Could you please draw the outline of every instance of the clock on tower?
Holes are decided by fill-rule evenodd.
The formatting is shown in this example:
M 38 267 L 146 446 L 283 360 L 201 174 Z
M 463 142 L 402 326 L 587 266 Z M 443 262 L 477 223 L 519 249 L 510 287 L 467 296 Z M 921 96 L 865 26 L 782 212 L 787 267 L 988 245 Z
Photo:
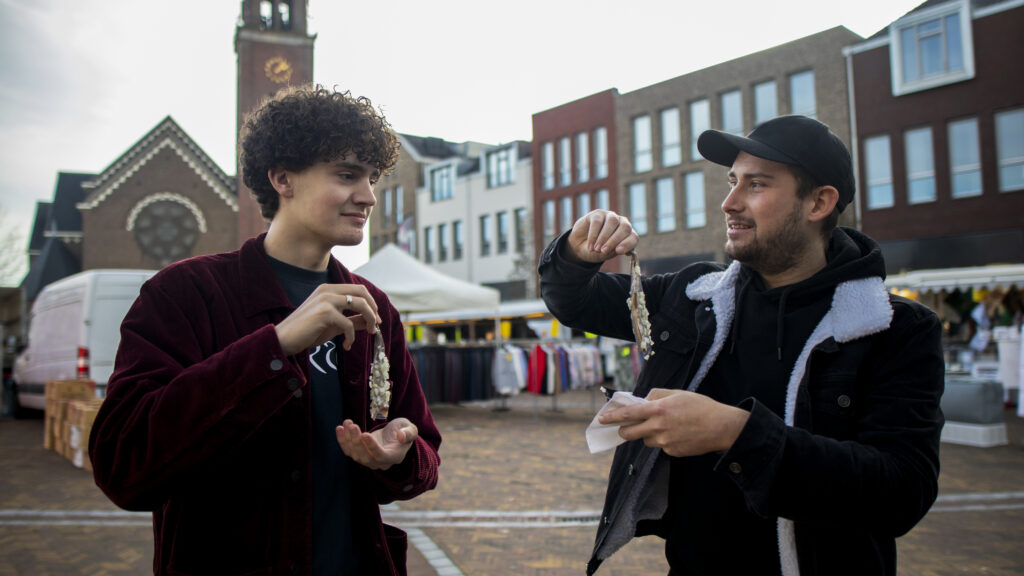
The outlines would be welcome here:
M 313 61 L 313 46 L 315 38 L 307 33 L 307 0 L 242 0 L 242 15 L 236 31 L 235 44 L 238 62 L 237 117 L 236 131 L 241 128 L 245 115 L 257 105 L 261 99 L 276 92 L 284 86 L 312 83 Z M 238 191 L 238 244 L 266 230 L 266 222 L 260 213 L 259 206 L 244 183 L 240 172 L 237 177 Z

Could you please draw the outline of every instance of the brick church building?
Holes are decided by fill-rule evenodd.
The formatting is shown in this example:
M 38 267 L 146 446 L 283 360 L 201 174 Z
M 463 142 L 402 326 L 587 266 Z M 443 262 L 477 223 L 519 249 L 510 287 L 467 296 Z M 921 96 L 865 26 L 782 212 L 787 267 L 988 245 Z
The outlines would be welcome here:
M 266 223 L 240 176 L 226 173 L 169 115 L 96 174 L 58 173 L 53 201 L 38 203 L 29 243 L 29 270 L 20 288 L 27 307 L 47 284 L 77 272 L 97 268 L 131 268 L 158 269 L 174 261 L 198 255 L 233 250 L 245 240 L 266 230 Z M 235 37 L 237 60 L 237 124 L 240 128 L 244 115 L 265 97 L 286 85 L 312 82 L 314 37 L 307 33 L 306 0 L 243 0 Z

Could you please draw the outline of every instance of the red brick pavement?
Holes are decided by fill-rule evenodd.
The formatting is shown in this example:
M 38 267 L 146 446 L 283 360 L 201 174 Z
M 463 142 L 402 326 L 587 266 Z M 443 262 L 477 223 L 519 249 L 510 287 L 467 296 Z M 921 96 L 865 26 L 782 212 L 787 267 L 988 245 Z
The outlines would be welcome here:
M 495 412 L 483 406 L 437 406 L 431 407 L 443 435 L 441 481 L 438 489 L 386 512 L 403 514 L 460 510 L 494 512 L 599 510 L 611 453 L 589 455 L 582 433 L 597 404 L 587 392 L 574 392 L 558 400 L 562 413 L 550 413 L 551 399 L 520 398 L 509 412 Z M 87 574 L 91 575 L 151 574 L 152 536 L 143 516 L 139 526 L 12 526 L 4 510 L 117 510 L 93 485 L 89 474 L 41 447 L 42 421 L 0 420 L 0 576 Z M 965 574 L 1024 575 L 1024 498 L 1009 500 L 1010 507 L 997 507 L 989 497 L 971 511 L 957 501 L 942 501 L 911 533 L 899 540 L 899 569 L 903 576 L 948 576 Z M 512 521 L 504 525 L 484 527 L 433 526 L 420 528 L 464 575 L 582 575 L 592 544 L 595 526 L 524 527 Z M 1008 411 L 1011 445 L 991 449 L 943 444 L 940 489 L 942 496 L 967 493 L 1021 493 L 1024 489 L 1024 452 L 1021 420 Z M 667 573 L 661 542 L 654 537 L 634 541 L 602 566 L 600 575 L 639 575 Z M 411 576 L 433 576 L 438 573 L 413 548 L 408 568 Z

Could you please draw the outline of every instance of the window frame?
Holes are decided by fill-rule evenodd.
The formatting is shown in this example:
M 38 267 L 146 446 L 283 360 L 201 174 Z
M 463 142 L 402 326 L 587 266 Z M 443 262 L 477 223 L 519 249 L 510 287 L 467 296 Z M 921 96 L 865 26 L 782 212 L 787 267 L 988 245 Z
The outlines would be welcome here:
M 653 139 L 651 118 L 650 114 L 641 114 L 633 117 L 631 123 L 633 135 L 633 163 L 634 173 L 645 173 L 653 170 Z M 646 130 L 645 138 L 642 139 L 640 134 L 641 128 Z M 645 123 L 647 128 L 642 128 Z
M 655 182 L 655 191 L 656 209 L 655 232 L 660 233 L 671 232 L 677 230 L 677 223 L 675 205 L 675 183 L 674 178 L 670 176 L 658 178 Z
M 594 129 L 594 173 L 595 179 L 599 179 L 608 177 L 608 132 L 606 126 L 600 126 Z
M 983 176 L 981 160 L 980 137 L 980 128 L 977 116 L 957 119 L 947 122 L 947 136 L 950 177 L 950 194 L 953 199 L 967 198 L 979 196 L 983 193 Z M 957 192 L 957 176 L 977 173 L 977 189 L 969 189 L 963 192 Z M 956 148 L 958 144 L 962 146 L 969 146 L 975 161 L 962 164 L 956 164 L 957 152 Z M 973 125 L 974 138 L 972 142 L 967 142 L 967 138 L 954 137 L 954 127 L 968 124 Z
M 1000 192 L 1014 192 L 1024 190 L 1024 177 L 1021 186 L 1008 187 L 1004 182 L 1004 178 L 1003 174 L 1006 167 L 1011 167 L 1021 166 L 1021 170 L 1024 171 L 1024 156 L 1017 156 L 1005 158 L 1003 155 L 1005 133 L 1000 119 L 1010 116 L 1022 115 L 1022 132 L 1024 132 L 1024 107 L 1018 107 L 1018 108 L 1003 110 L 994 115 L 994 122 L 996 155 L 998 174 L 998 184 Z M 1019 135 L 1024 139 L 1024 134 Z
M 663 109 L 659 112 L 659 116 L 661 136 L 661 165 L 664 167 L 675 166 L 682 163 L 682 152 L 680 115 L 678 106 Z
M 917 205 L 937 201 L 937 185 L 935 169 L 935 150 L 934 131 L 930 125 L 911 128 L 903 131 L 904 161 L 904 166 L 906 174 L 906 193 L 908 205 Z M 916 172 L 912 171 L 911 162 L 916 158 L 911 153 L 911 138 L 916 138 L 921 134 L 927 134 L 927 146 L 920 149 L 927 152 L 927 163 L 931 165 L 926 169 L 918 169 Z M 912 193 L 915 183 L 923 182 L 930 180 L 931 186 L 930 196 L 919 198 L 913 198 Z M 916 146 L 913 151 L 918 152 Z
M 646 189 L 646 183 L 642 181 L 630 183 L 627 188 L 628 192 L 627 194 L 630 212 L 629 218 L 634 230 L 640 236 L 648 235 L 648 223 Z M 636 213 L 640 212 L 640 218 Z
M 686 228 L 690 229 L 703 228 L 707 226 L 707 218 L 706 179 L 702 170 L 687 172 L 684 176 L 684 185 L 686 189 Z M 700 201 L 695 203 L 695 200 L 698 196 L 692 184 L 694 180 L 699 181 L 700 185 L 699 195 Z
M 889 43 L 892 92 L 894 96 L 900 96 L 974 78 L 975 72 L 972 29 L 974 24 L 968 0 L 959 0 L 911 13 L 889 25 Z M 956 13 L 959 17 L 959 28 L 963 66 L 963 70 L 944 72 L 923 77 L 908 82 L 904 80 L 903 51 L 903 43 L 902 34 L 903 30 L 936 20 L 942 21 L 942 46 L 946 47 L 946 37 L 945 18 Z M 944 50 L 942 56 L 944 60 L 949 53 Z
M 891 134 L 885 133 L 863 138 L 864 156 L 864 170 L 866 186 L 866 200 L 865 205 L 868 210 L 875 210 L 891 208 L 895 206 L 895 186 L 893 172 Z M 869 153 L 870 145 L 875 142 L 884 142 L 886 150 L 888 173 L 886 177 L 872 177 L 871 155 Z M 877 202 L 873 190 L 879 186 L 889 186 L 888 202 Z

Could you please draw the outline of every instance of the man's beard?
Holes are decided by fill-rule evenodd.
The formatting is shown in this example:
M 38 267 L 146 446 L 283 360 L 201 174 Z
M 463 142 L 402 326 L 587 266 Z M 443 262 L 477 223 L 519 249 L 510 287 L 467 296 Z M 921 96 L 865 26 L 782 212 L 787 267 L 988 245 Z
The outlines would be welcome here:
M 776 275 L 796 266 L 805 255 L 810 241 L 803 233 L 800 226 L 802 215 L 799 202 L 782 223 L 781 228 L 773 234 L 765 236 L 756 233 L 753 242 L 743 246 L 735 247 L 726 243 L 725 254 L 731 258 L 749 266 L 764 275 Z

